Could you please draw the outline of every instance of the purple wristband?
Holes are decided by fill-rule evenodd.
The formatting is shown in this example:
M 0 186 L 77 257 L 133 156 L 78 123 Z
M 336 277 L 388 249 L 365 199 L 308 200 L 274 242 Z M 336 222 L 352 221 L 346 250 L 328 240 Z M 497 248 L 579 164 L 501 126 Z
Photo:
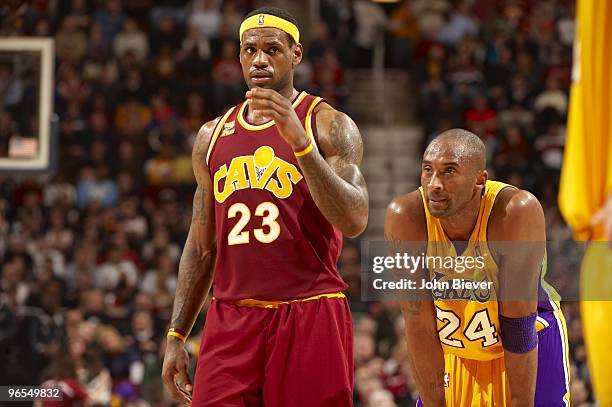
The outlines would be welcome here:
M 537 311 L 527 316 L 516 318 L 510 318 L 499 315 L 502 344 L 504 349 L 513 353 L 527 353 L 534 349 L 538 343 L 538 338 L 535 325 L 537 317 Z

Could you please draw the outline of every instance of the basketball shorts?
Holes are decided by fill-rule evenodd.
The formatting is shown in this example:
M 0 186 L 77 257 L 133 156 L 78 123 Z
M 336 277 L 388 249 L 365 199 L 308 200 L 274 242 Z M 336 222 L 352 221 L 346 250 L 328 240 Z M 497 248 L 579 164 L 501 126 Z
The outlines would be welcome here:
M 448 352 L 445 356 L 445 389 L 446 407 L 499 407 L 511 405 L 511 395 L 505 368 L 504 357 L 488 361 L 482 361 L 462 358 Z M 538 315 L 538 323 L 542 328 L 538 333 L 538 365 L 535 400 L 535 407 L 560 407 L 569 405 L 569 360 L 566 325 L 561 312 L 557 311 L 547 311 Z M 418 399 L 417 406 L 423 406 L 422 402 Z
M 213 299 L 208 312 L 195 376 L 192 406 L 197 407 L 289 407 L 337 407 L 352 406 L 353 378 L 353 322 L 347 301 L 341 293 L 334 298 L 317 296 L 312 299 L 276 304 L 254 301 L 246 306 Z
M 611 298 L 612 288 L 612 250 L 608 248 L 605 242 L 590 243 L 583 259 L 581 274 L 581 314 L 590 375 L 598 405 L 603 406 L 612 406 L 612 352 L 610 352 L 610 339 L 612 335 L 612 301 L 602 301 Z

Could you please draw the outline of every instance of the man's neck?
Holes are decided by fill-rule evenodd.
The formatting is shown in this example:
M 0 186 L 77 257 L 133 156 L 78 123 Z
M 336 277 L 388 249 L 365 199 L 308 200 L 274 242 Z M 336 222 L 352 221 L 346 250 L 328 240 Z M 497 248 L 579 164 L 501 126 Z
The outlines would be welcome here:
M 291 84 L 284 89 L 278 91 L 280 94 L 290 100 L 294 100 L 295 96 L 299 93 L 298 92 L 293 86 L 293 84 Z

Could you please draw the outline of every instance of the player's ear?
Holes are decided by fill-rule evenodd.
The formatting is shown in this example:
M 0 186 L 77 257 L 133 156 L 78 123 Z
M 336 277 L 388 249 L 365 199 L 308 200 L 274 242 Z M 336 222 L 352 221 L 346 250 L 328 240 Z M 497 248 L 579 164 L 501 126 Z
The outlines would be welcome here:
M 293 48 L 292 63 L 294 65 L 296 65 L 300 63 L 302 59 L 303 55 L 303 47 L 301 43 L 297 43 Z
M 488 172 L 485 170 L 479 170 L 477 174 L 477 180 L 476 185 L 480 187 L 484 188 L 487 180 L 488 180 Z

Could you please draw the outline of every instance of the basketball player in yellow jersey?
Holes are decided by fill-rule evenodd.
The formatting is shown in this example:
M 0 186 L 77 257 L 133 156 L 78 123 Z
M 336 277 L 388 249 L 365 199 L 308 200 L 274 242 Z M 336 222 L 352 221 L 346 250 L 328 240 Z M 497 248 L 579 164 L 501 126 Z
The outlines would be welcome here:
M 433 289 L 415 300 L 402 302 L 410 365 L 421 398 L 416 405 L 433 406 L 569 406 L 569 371 L 566 328 L 558 303 L 549 299 L 542 279 L 545 263 L 545 227 L 543 211 L 537 199 L 529 193 L 504 183 L 487 180 L 485 145 L 476 135 L 461 129 L 450 129 L 431 141 L 423 157 L 420 189 L 395 198 L 388 207 L 385 223 L 385 238 L 391 242 L 421 242 L 428 257 L 447 256 L 479 257 L 484 260 L 480 267 L 462 271 L 460 280 L 464 282 L 492 282 L 488 289 L 468 290 Z M 428 264 L 429 269 L 424 271 L 426 280 L 445 281 L 459 279 L 455 271 L 437 268 Z M 512 297 L 503 294 L 516 285 L 522 286 L 527 297 Z
M 612 334 L 612 262 L 612 152 L 612 56 L 610 45 L 612 34 L 612 3 L 608 0 L 577 0 L 576 5 L 577 18 L 565 155 L 562 169 L 559 196 L 559 207 L 566 221 L 572 228 L 576 240 L 590 241 L 582 262 L 580 292 L 583 329 L 590 375 L 597 403 L 601 406 L 612 406 L 612 353 L 609 348 Z

